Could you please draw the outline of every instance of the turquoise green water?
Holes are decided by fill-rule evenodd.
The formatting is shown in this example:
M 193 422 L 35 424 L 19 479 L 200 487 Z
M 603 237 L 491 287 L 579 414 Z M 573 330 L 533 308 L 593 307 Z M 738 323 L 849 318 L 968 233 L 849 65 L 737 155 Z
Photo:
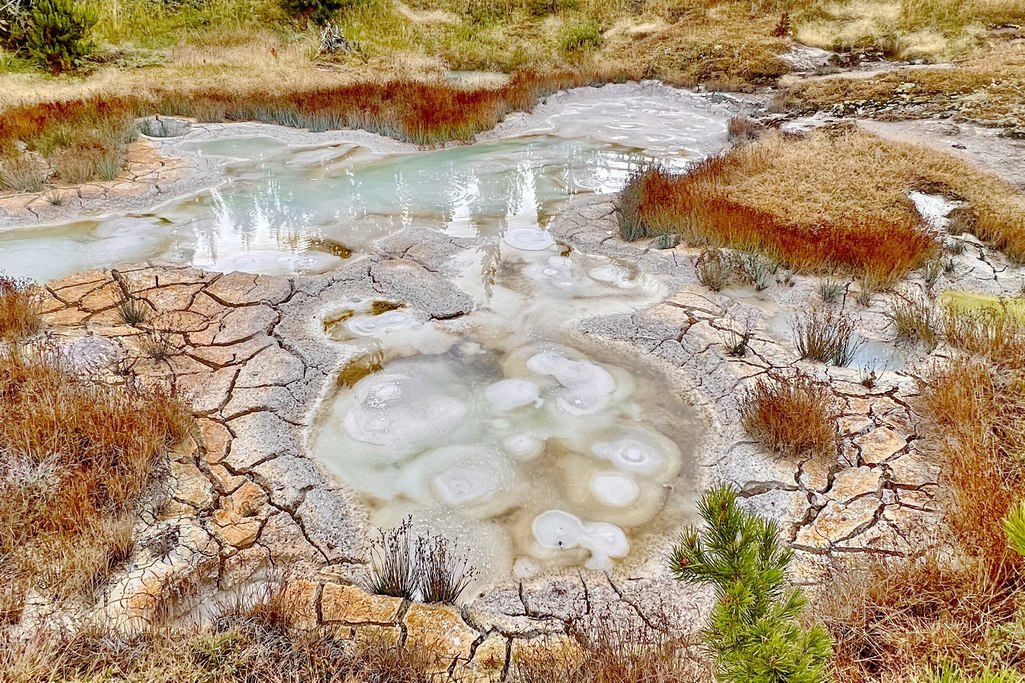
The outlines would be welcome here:
M 194 145 L 202 154 L 238 156 L 224 184 L 200 195 L 172 202 L 146 214 L 123 214 L 53 226 L 26 228 L 0 233 L 0 271 L 44 281 L 85 269 L 144 259 L 164 259 L 222 271 L 239 270 L 277 274 L 321 272 L 340 265 L 340 258 L 324 248 L 324 239 L 358 250 L 368 248 L 370 241 L 407 227 L 431 228 L 458 236 L 497 234 L 514 227 L 544 227 L 558 203 L 575 193 L 609 193 L 618 190 L 631 172 L 650 158 L 637 150 L 616 145 L 546 137 L 531 137 L 424 152 L 378 155 L 354 146 L 292 149 L 267 137 L 217 140 Z

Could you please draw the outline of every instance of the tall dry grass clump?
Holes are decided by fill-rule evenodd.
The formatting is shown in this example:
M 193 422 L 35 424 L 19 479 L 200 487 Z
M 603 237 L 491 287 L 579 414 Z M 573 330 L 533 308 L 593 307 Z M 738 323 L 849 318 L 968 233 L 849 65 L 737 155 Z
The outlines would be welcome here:
M 701 163 L 687 173 L 679 174 L 655 167 L 632 179 L 627 191 L 632 200 L 619 206 L 624 237 L 651 236 L 673 231 L 692 244 L 730 247 L 747 251 L 758 251 L 792 268 L 819 273 L 843 273 L 890 283 L 917 267 L 936 249 L 935 237 L 929 234 L 905 194 L 894 201 L 891 191 L 883 200 L 875 196 L 884 183 L 866 178 L 864 185 L 851 180 L 863 176 L 864 151 L 852 158 L 851 149 L 871 145 L 870 136 L 857 132 L 831 131 L 794 139 L 776 132 Z M 907 179 L 902 183 L 912 189 Z
M 922 343 L 930 352 L 938 342 L 938 334 L 932 302 L 927 298 L 913 296 L 909 297 L 897 296 L 890 304 L 890 311 L 889 316 L 896 332 L 897 339 L 912 343 Z
M 835 680 L 847 683 L 875 683 L 879 681 L 920 681 L 937 664 L 947 662 L 975 672 L 999 664 L 1001 644 L 993 631 L 995 626 L 1008 623 L 1015 618 L 1019 600 L 1005 586 L 991 577 L 984 563 L 969 560 L 959 564 L 933 554 L 917 560 L 877 561 L 834 578 L 820 594 L 816 614 L 833 636 Z
M 822 616 L 835 637 L 838 671 L 849 681 L 909 680 L 945 661 L 969 671 L 1019 666 L 1025 655 L 1020 639 L 1022 558 L 1010 545 L 1004 521 L 1025 498 L 1025 327 L 1008 311 L 989 310 L 979 313 L 948 307 L 939 323 L 947 342 L 962 354 L 937 367 L 922 383 L 917 412 L 923 417 L 919 432 L 941 470 L 938 503 L 942 506 L 944 522 L 937 531 L 943 552 L 882 564 L 860 574 L 841 577 L 823 592 Z
M 1016 313 L 1004 307 L 994 308 L 966 309 L 953 304 L 947 306 L 943 316 L 941 326 L 945 336 L 951 345 L 965 352 L 978 356 L 999 367 L 1018 371 L 1025 370 L 1025 325 Z
M 0 356 L 0 514 L 0 573 L 4 590 L 4 604 L 0 606 L 0 623 L 16 619 L 26 590 L 33 586 L 61 598 L 89 591 L 131 553 L 131 529 L 140 495 L 150 482 L 154 466 L 167 447 L 184 440 L 189 428 L 188 414 L 181 405 L 166 396 L 124 386 L 106 387 L 64 371 L 59 353 L 44 347 L 11 350 Z
M 948 494 L 948 521 L 964 551 L 971 555 L 986 558 L 997 576 L 1020 564 L 1020 557 L 1010 551 L 1001 521 L 1018 501 L 1025 497 L 1025 464 L 1021 457 L 1025 449 L 1025 377 L 1020 370 L 1010 374 L 978 360 L 960 359 L 933 374 L 922 394 L 923 405 L 929 420 L 930 434 L 940 445 Z
M 922 399 L 930 435 L 938 442 L 949 490 L 950 524 L 967 554 L 986 558 L 997 576 L 1021 566 L 1021 557 L 1009 549 L 1002 521 L 1017 502 L 1025 498 L 1025 374 L 1025 326 L 1012 314 L 997 310 L 969 311 L 949 307 L 945 312 L 943 325 L 948 343 L 967 354 L 938 369 L 923 386 Z
M 445 536 L 414 528 L 412 517 L 407 516 L 399 525 L 389 530 L 380 530 L 378 536 L 371 545 L 371 562 L 369 575 L 365 586 L 371 593 L 431 603 L 455 603 L 476 577 L 478 572 L 471 564 L 467 552 Z
M 672 635 L 679 627 L 673 623 L 655 624 L 658 628 L 623 623 L 610 615 L 594 614 L 583 623 L 575 624 L 573 641 L 569 645 L 556 640 L 547 646 L 527 649 L 516 660 L 508 679 L 513 683 L 693 683 L 710 680 L 709 665 L 698 655 L 696 638 Z
M 795 347 L 802 359 L 808 359 L 836 366 L 847 366 L 853 361 L 860 347 L 866 342 L 855 334 L 857 324 L 855 319 L 844 311 L 823 306 L 813 306 L 809 312 L 795 318 L 792 323 L 792 330 Z
M 30 283 L 0 275 L 0 340 L 9 340 L 22 338 L 31 335 L 39 329 L 41 323 L 37 312 L 32 290 Z
M 964 202 L 951 229 L 970 231 L 1017 260 L 1025 259 L 1025 198 L 1011 186 L 948 155 L 905 144 L 884 141 L 857 128 L 846 126 L 799 136 L 770 133 L 755 142 L 732 149 L 724 155 L 708 159 L 684 174 L 653 167 L 632 178 L 623 195 L 619 211 L 622 236 L 628 240 L 674 232 L 691 244 L 761 252 L 791 268 L 820 273 L 840 273 L 859 277 L 878 285 L 888 285 L 924 263 L 938 248 L 937 236 L 930 231 L 907 195 L 912 190 L 937 192 Z
M 805 374 L 799 374 L 794 377 L 759 378 L 743 397 L 740 408 L 742 421 L 748 432 L 772 452 L 784 457 L 812 457 L 830 460 L 836 457 L 838 442 L 837 419 L 838 414 L 834 399 L 828 387 Z

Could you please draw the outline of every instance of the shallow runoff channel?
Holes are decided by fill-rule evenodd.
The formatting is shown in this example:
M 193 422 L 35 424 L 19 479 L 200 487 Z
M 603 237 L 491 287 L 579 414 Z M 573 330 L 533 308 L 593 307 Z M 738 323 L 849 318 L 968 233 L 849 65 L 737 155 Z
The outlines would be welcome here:
M 701 427 L 662 373 L 574 338 L 568 331 L 573 321 L 648 307 L 666 296 L 666 284 L 634 263 L 582 253 L 553 239 L 545 228 L 560 211 L 571 210 L 573 195 L 615 193 L 634 170 L 650 162 L 681 168 L 723 148 L 729 112 L 696 95 L 651 83 L 574 90 L 554 95 L 530 114 L 516 115 L 471 144 L 425 151 L 360 133 L 313 134 L 251 124 L 196 126 L 181 139 L 161 142 L 183 154 L 223 160 L 223 170 L 209 188 L 147 210 L 84 217 L 59 225 L 22 227 L 0 232 L 0 271 L 45 281 L 83 270 L 148 259 L 181 262 L 212 270 L 303 276 L 327 273 L 349 260 L 375 254 L 376 245 L 404 230 L 428 230 L 445 235 L 454 247 L 445 267 L 453 282 L 474 299 L 474 312 L 456 321 L 426 321 L 399 301 L 380 301 L 361 296 L 326 303 L 319 324 L 330 341 L 358 349 L 357 363 L 341 370 L 337 388 L 311 420 L 311 454 L 364 501 L 376 526 L 391 527 L 410 515 L 414 524 L 457 540 L 486 577 L 530 577 L 544 570 L 583 566 L 607 569 L 671 534 L 691 515 L 696 482 L 693 452 Z

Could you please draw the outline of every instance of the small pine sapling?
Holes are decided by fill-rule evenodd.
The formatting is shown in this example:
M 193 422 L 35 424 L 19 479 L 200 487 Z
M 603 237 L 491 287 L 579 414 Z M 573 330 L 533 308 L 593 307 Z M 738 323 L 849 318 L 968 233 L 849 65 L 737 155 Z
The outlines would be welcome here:
M 792 550 L 780 542 L 778 525 L 740 508 L 735 489 L 727 485 L 720 485 L 706 492 L 697 506 L 707 526 L 700 530 L 693 526 L 685 530 L 672 555 L 671 568 L 678 579 L 715 588 L 716 601 L 708 625 L 702 634 L 704 645 L 713 657 L 717 679 L 721 683 L 822 683 L 829 679 L 829 662 L 833 649 L 828 634 L 819 624 L 805 630 L 798 620 L 807 602 L 799 589 L 787 587 L 785 574 L 793 556 Z
M 88 36 L 98 20 L 98 15 L 91 5 L 70 0 L 39 0 L 32 4 L 26 19 L 27 28 L 23 37 L 24 46 L 30 56 L 54 74 L 62 73 L 77 68 L 83 60 L 92 53 L 94 46 Z

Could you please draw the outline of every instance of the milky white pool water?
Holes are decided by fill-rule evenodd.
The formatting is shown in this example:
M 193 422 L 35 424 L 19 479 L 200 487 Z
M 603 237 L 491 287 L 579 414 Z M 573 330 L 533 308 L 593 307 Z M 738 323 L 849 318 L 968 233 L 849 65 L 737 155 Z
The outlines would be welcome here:
M 554 96 L 529 115 L 514 116 L 475 144 L 428 151 L 383 153 L 345 142 L 295 147 L 269 136 L 185 140 L 184 147 L 199 154 L 234 158 L 217 188 L 140 213 L 123 213 L 0 233 L 0 270 L 44 281 L 85 269 L 144 259 L 171 260 L 214 270 L 285 274 L 327 272 L 343 263 L 344 252 L 372 253 L 375 241 L 404 228 L 428 228 L 458 237 L 491 237 L 486 248 L 456 256 L 457 284 L 473 296 L 477 309 L 453 326 L 427 322 L 402 308 L 371 316 L 368 301 L 355 300 L 339 305 L 346 317 L 325 327 L 332 340 L 384 360 L 383 369 L 332 395 L 316 417 L 311 443 L 313 455 L 363 498 L 375 524 L 389 527 L 411 513 L 417 524 L 459 540 L 487 576 L 529 576 L 548 568 L 587 566 L 608 569 L 657 539 L 672 535 L 692 510 L 692 449 L 698 428 L 693 416 L 662 376 L 632 359 L 570 342 L 565 330 L 569 322 L 596 315 L 637 310 L 664 297 L 663 285 L 631 264 L 562 250 L 544 228 L 571 195 L 617 192 L 632 172 L 651 162 L 680 168 L 722 148 L 728 115 L 710 110 L 690 96 L 665 88 L 611 86 Z

